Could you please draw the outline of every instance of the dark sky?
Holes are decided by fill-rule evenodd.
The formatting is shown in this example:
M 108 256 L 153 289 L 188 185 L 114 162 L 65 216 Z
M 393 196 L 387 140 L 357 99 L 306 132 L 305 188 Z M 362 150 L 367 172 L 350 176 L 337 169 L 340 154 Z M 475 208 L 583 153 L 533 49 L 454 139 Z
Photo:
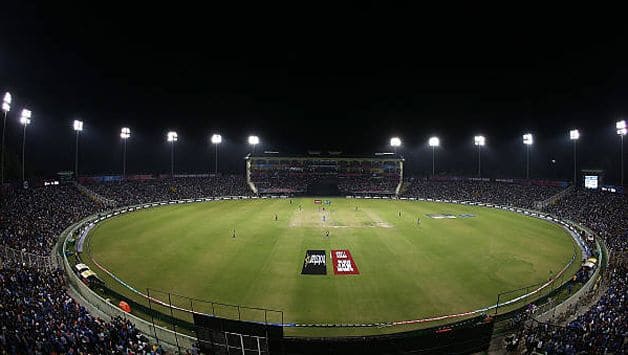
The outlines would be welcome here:
M 439 135 L 443 146 L 438 155 L 439 170 L 454 174 L 474 174 L 476 163 L 472 139 L 478 132 L 488 136 L 483 170 L 491 176 L 522 176 L 525 156 L 520 134 L 529 131 L 537 135 L 531 158 L 533 176 L 571 177 L 572 161 L 568 130 L 579 127 L 583 136 L 579 144 L 581 167 L 606 169 L 609 182 L 618 178 L 619 140 L 614 131 L 614 122 L 628 114 L 628 32 L 620 10 L 606 9 L 606 13 L 583 12 L 579 14 L 517 9 L 457 9 L 391 8 L 368 1 L 342 7 L 250 7 L 241 3 L 232 8 L 193 8 L 171 1 L 161 7 L 109 3 L 105 6 L 86 2 L 72 4 L 16 2 L 2 5 L 0 17 L 0 90 L 14 93 L 15 103 L 8 122 L 9 152 L 18 160 L 22 134 L 16 118 L 23 105 L 33 109 L 33 123 L 27 131 L 27 161 L 31 171 L 46 174 L 73 168 L 74 142 L 71 121 L 79 116 L 86 122 L 81 141 L 81 171 L 88 174 L 121 172 L 120 127 L 127 125 L 133 130 L 129 146 L 129 173 L 168 171 L 169 148 L 164 137 L 168 130 L 178 130 L 177 163 L 178 172 L 207 172 L 211 163 L 208 140 L 211 133 L 219 131 L 226 141 L 221 147 L 222 169 L 242 172 L 248 134 L 260 135 L 262 148 L 288 153 L 304 153 L 308 149 L 338 149 L 352 155 L 384 150 L 392 134 L 402 137 L 408 171 L 422 175 L 431 169 L 431 155 L 426 145 L 429 135 Z

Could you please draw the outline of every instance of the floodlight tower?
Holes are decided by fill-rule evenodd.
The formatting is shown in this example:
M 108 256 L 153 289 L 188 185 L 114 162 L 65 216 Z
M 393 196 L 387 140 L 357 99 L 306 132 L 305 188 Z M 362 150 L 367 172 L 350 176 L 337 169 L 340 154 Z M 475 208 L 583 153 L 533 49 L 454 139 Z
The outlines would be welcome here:
M 577 141 L 580 137 L 580 135 L 579 130 L 575 129 L 569 131 L 570 138 L 573 142 L 573 169 L 574 167 L 573 176 L 573 182 L 574 186 L 576 185 L 577 181 L 577 150 Z
M 123 143 L 123 178 L 125 178 L 126 174 L 126 149 L 127 141 L 130 137 L 131 136 L 131 132 L 129 128 L 124 126 L 121 130 L 120 137 L 122 139 Z
M 435 174 L 435 148 L 440 146 L 440 142 L 439 138 L 434 136 L 434 137 L 429 138 L 428 144 L 432 149 L 432 176 L 436 175 Z
M 258 145 L 260 141 L 258 137 L 259 136 L 252 135 L 248 137 L 248 143 L 253 146 L 253 155 L 255 155 L 256 144 L 257 145 Z
M 394 137 L 390 139 L 390 146 L 393 147 L 395 154 L 397 153 L 397 149 L 401 146 L 401 139 L 398 137 Z
M 486 140 L 484 136 L 480 135 L 474 137 L 474 143 L 478 148 L 478 177 L 481 177 L 481 149 L 484 145 L 485 147 L 485 142 Z
M 2 138 L 0 158 L 0 184 L 4 184 L 4 166 L 5 144 L 5 139 L 6 123 L 7 115 L 10 110 L 12 101 L 12 97 L 10 93 L 6 92 L 3 98 L 2 111 L 4 112 L 3 121 Z
M 175 144 L 178 140 L 178 136 L 177 132 L 173 131 L 169 131 L 167 134 L 167 141 L 172 144 L 171 145 L 171 177 L 174 177 L 174 150 Z
M 523 142 L 526 147 L 526 179 L 529 179 L 529 171 L 530 173 L 529 164 L 529 155 L 530 147 L 533 143 L 533 136 L 531 133 L 527 133 L 522 136 L 523 138 Z
M 23 133 L 22 156 L 22 182 L 24 186 L 25 180 L 25 155 L 26 133 L 26 128 L 31 122 L 32 113 L 31 111 L 27 109 L 23 109 L 21 113 L 20 119 L 20 123 L 23 125 Z
M 218 147 L 220 143 L 221 145 L 222 139 L 222 138 L 220 134 L 213 134 L 211 137 L 211 143 L 215 145 L 215 174 L 219 173 L 218 172 Z
M 73 123 L 73 129 L 75 132 L 75 170 L 74 168 L 75 177 L 78 181 L 79 168 L 78 170 L 79 165 L 79 161 L 78 163 L 79 157 L 79 136 L 83 129 L 83 121 L 79 120 L 74 120 Z
M 616 131 L 617 133 L 620 137 L 620 160 L 621 182 L 621 186 L 624 186 L 624 162 L 623 143 L 624 137 L 628 131 L 627 128 L 625 119 L 620 121 L 616 122 Z

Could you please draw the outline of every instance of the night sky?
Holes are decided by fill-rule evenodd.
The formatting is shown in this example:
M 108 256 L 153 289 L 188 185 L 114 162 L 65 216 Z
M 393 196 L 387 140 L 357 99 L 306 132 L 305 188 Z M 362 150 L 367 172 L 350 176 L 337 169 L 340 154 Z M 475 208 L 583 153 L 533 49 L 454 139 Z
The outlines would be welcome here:
M 592 11 L 576 15 L 563 12 L 526 14 L 518 9 L 458 9 L 457 14 L 420 8 L 391 8 L 364 1 L 351 6 L 250 8 L 242 3 L 233 8 L 190 8 L 171 1 L 159 8 L 106 2 L 107 7 L 88 2 L 61 5 L 54 2 L 38 4 L 19 1 L 4 5 L 0 18 L 0 90 L 13 92 L 14 104 L 8 120 L 8 152 L 15 171 L 21 147 L 22 132 L 17 118 L 23 105 L 33 110 L 33 122 L 27 132 L 27 163 L 32 174 L 47 174 L 73 169 L 74 147 L 73 118 L 85 120 L 85 130 L 81 136 L 80 165 L 83 174 L 119 174 L 121 170 L 120 128 L 127 125 L 133 131 L 128 147 L 128 173 L 156 173 L 169 171 L 169 147 L 165 140 L 167 130 L 177 130 L 180 139 L 176 147 L 177 172 L 205 173 L 214 165 L 208 137 L 215 132 L 222 133 L 221 171 L 243 172 L 247 135 L 256 133 L 263 142 L 257 151 L 267 149 L 289 154 L 304 154 L 308 149 L 340 150 L 348 154 L 369 154 L 387 149 L 389 137 L 401 136 L 409 173 L 426 175 L 431 169 L 431 154 L 426 141 L 433 134 L 442 138 L 437 160 L 440 173 L 474 175 L 477 162 L 472 136 L 484 133 L 488 143 L 483 155 L 483 171 L 489 176 L 523 176 L 525 159 L 521 135 L 528 131 L 536 135 L 531 155 L 532 176 L 569 179 L 572 172 L 572 148 L 567 131 L 578 127 L 583 137 L 578 143 L 580 167 L 606 169 L 608 183 L 619 179 L 619 140 L 613 127 L 618 119 L 628 117 L 628 29 L 618 10 L 597 14 Z

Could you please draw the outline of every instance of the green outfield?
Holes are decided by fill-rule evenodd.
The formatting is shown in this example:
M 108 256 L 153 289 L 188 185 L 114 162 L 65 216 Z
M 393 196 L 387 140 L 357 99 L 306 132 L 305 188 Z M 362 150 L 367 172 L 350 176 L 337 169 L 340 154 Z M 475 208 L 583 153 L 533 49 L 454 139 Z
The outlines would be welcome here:
M 131 286 L 143 292 L 148 288 L 160 289 L 203 300 L 281 310 L 286 323 L 322 323 L 337 324 L 386 322 L 426 318 L 474 310 L 495 304 L 498 293 L 546 281 L 566 266 L 574 254 L 574 243 L 566 231 L 552 223 L 502 210 L 455 204 L 395 200 L 331 199 L 331 205 L 315 204 L 313 198 L 267 199 L 219 201 L 163 206 L 117 216 L 96 226 L 89 235 L 88 250 L 82 257 L 109 286 L 139 302 L 144 301 L 95 266 L 95 261 Z M 303 275 L 302 271 L 306 250 L 325 250 L 327 275 Z M 349 250 L 359 274 L 335 275 L 330 250 Z M 195 310 L 209 311 L 209 306 L 194 303 Z M 579 267 L 579 255 L 568 273 L 572 273 Z M 174 302 L 186 309 L 189 302 L 178 299 Z M 457 218 L 432 218 L 427 215 L 453 216 Z M 260 317 L 251 313 L 241 318 Z

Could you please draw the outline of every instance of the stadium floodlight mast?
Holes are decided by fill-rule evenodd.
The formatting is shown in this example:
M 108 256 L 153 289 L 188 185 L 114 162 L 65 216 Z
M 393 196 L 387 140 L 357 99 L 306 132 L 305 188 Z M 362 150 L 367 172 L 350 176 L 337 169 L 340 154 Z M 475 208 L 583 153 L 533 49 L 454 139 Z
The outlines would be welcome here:
M 0 159 L 0 184 L 4 184 L 4 166 L 5 144 L 5 139 L 6 123 L 7 115 L 11 108 L 12 98 L 11 94 L 7 91 L 3 97 L 2 110 L 4 113 L 3 118 L 3 122 L 2 137 Z
M 579 130 L 575 129 L 574 130 L 570 130 L 569 135 L 571 141 L 572 139 L 573 143 L 573 164 L 574 168 L 573 175 L 573 184 L 576 185 L 577 179 L 577 152 L 576 148 L 577 144 L 577 140 L 581 137 L 580 136 Z
M 123 143 L 123 178 L 125 178 L 126 174 L 126 149 L 127 141 L 130 137 L 131 136 L 131 132 L 129 128 L 124 126 L 121 130 L 120 137 L 122 139 Z
M 218 172 L 218 147 L 222 142 L 222 136 L 219 134 L 213 134 L 211 137 L 211 143 L 215 145 L 215 174 L 219 173 Z
M 478 136 L 474 136 L 474 143 L 478 148 L 478 177 L 481 177 L 481 148 L 485 145 L 486 141 L 485 137 L 481 135 L 476 135 Z
M 529 179 L 529 171 L 530 173 L 529 164 L 529 153 L 530 147 L 533 143 L 533 136 L 531 133 L 527 133 L 522 136 L 523 138 L 523 142 L 526 147 L 526 179 Z
M 390 146 L 396 151 L 401 145 L 401 139 L 398 137 L 392 137 L 390 140 Z
M 440 146 L 440 142 L 439 138 L 434 136 L 435 137 L 430 137 L 428 141 L 428 145 L 432 148 L 432 176 L 436 175 L 435 174 L 435 148 Z
M 32 113 L 31 111 L 27 109 L 23 109 L 20 116 L 20 122 L 23 126 L 23 130 L 22 159 L 22 167 L 21 171 L 22 175 L 22 179 L 23 187 L 25 184 L 25 156 L 26 134 L 26 128 L 31 122 Z
M 78 163 L 79 151 L 79 136 L 83 129 L 83 121 L 79 120 L 74 120 L 73 123 L 73 129 L 75 132 L 75 167 L 74 171 L 75 175 L 75 179 L 78 179 L 79 170 L 78 169 L 79 161 Z
M 623 143 L 624 137 L 627 133 L 627 129 L 626 122 L 625 120 L 621 120 L 617 122 L 616 123 L 616 132 L 620 137 L 620 156 L 621 186 L 624 186 L 624 162 Z
M 174 150 L 175 144 L 178 140 L 178 136 L 177 132 L 173 131 L 169 131 L 167 134 L 167 141 L 172 144 L 171 145 L 171 177 L 174 177 Z
M 255 155 L 256 146 L 258 145 L 260 141 L 258 136 L 252 135 L 248 137 L 248 143 L 253 146 L 253 155 Z

